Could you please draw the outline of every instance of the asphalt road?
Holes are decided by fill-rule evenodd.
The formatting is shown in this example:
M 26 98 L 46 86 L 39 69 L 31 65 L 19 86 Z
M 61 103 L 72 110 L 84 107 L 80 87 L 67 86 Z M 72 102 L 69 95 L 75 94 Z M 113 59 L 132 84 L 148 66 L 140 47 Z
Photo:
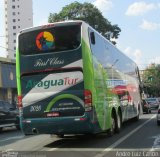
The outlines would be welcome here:
M 123 127 L 120 133 L 115 135 L 111 137 L 108 137 L 107 134 L 100 134 L 95 137 L 91 136 L 78 135 L 78 136 L 71 135 L 64 138 L 57 138 L 56 136 L 44 135 L 24 136 L 22 132 L 18 131 L 14 128 L 10 128 L 3 131 L 0 135 L 0 151 L 4 151 L 2 155 L 8 151 L 9 152 L 21 154 L 26 154 L 33 157 L 46 157 L 50 156 L 63 157 L 102 157 L 104 156 L 113 157 L 117 156 L 134 157 L 140 156 L 141 157 L 147 156 L 152 157 L 152 156 L 156 157 L 160 157 L 160 127 L 157 126 L 156 121 L 156 115 L 153 111 L 152 114 L 143 114 L 138 122 L 130 121 L 123 124 Z

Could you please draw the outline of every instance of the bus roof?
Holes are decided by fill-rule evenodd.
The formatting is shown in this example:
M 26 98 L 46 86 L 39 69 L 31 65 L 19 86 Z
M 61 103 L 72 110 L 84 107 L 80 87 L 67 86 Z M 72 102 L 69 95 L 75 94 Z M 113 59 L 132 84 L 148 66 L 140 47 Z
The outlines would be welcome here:
M 39 29 L 44 29 L 56 26 L 64 26 L 62 25 L 66 26 L 64 25 L 76 24 L 80 24 L 84 23 L 88 25 L 89 26 L 87 23 L 81 20 L 69 20 L 65 21 L 51 23 L 47 23 L 42 25 L 26 28 L 21 30 L 20 32 L 21 33 L 19 34 L 28 32 L 33 31 Z

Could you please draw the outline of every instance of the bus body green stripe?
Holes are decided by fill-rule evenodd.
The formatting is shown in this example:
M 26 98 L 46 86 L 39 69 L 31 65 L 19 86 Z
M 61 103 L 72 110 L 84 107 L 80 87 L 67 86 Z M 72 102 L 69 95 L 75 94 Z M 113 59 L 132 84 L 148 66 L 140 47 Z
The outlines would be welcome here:
M 21 83 L 20 78 L 20 59 L 19 50 L 17 47 L 16 52 L 16 73 L 17 85 L 18 95 L 21 95 L 21 84 L 20 81 Z
M 84 42 L 86 41 L 82 39 L 82 50 L 83 66 L 84 82 L 84 88 L 91 91 L 92 93 L 92 104 L 94 107 L 96 111 L 96 115 L 99 125 L 103 131 L 103 115 L 102 117 L 103 113 L 103 108 L 101 108 L 100 104 L 97 104 L 97 98 L 99 94 L 99 93 L 96 88 L 95 83 L 94 76 L 95 78 L 93 63 L 93 59 L 91 49 L 86 45 L 88 44 Z

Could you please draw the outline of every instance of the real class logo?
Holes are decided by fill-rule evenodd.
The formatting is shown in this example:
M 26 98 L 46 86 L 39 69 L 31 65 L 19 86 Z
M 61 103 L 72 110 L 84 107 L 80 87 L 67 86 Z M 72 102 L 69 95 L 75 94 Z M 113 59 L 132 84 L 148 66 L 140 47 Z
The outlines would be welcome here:
M 62 60 L 57 57 L 58 58 L 54 57 L 56 58 L 48 58 L 47 60 L 37 59 L 34 64 L 34 67 L 43 67 L 48 65 L 52 66 L 50 65 L 60 65 L 64 64 L 64 60 Z

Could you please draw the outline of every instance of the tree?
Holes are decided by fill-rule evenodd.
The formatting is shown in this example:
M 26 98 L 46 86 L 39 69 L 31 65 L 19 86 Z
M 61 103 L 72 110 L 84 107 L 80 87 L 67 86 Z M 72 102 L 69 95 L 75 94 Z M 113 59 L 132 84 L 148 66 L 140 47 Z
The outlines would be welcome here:
M 145 88 L 148 94 L 154 96 L 159 97 L 160 95 L 160 65 L 153 64 L 151 65 L 149 66 L 151 67 L 146 68 L 142 77 L 142 78 L 144 85 Z
M 86 2 L 82 4 L 78 2 L 74 2 L 62 8 L 62 10 L 58 13 L 50 13 L 48 20 L 49 23 L 61 21 L 68 20 L 82 20 L 86 22 L 90 25 L 100 33 L 106 38 L 109 40 L 111 40 L 111 38 L 117 39 L 121 30 L 118 26 L 119 25 L 111 25 L 111 21 L 110 23 L 106 18 L 104 18 L 102 14 L 95 6 L 90 3 L 86 3 Z M 116 44 L 115 40 L 111 42 L 114 44 Z

